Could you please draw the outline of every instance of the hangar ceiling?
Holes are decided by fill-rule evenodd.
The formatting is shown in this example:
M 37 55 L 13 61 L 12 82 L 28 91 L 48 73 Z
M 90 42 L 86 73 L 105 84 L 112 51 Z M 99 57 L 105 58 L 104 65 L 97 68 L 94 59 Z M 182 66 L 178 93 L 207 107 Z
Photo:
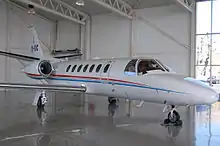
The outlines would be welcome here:
M 90 15 L 94 15 L 106 13 L 110 13 L 111 11 L 95 3 L 91 0 L 84 0 L 85 5 L 83 6 L 77 6 L 76 3 L 77 0 L 61 0 L 71 5 L 79 10 L 84 12 Z
M 27 9 L 28 8 L 28 4 L 32 4 L 35 3 L 40 6 L 39 7 L 35 6 L 35 9 L 36 13 L 53 20 L 67 19 L 72 20 L 80 24 L 85 24 L 85 17 L 95 15 L 109 13 L 114 12 L 118 14 L 126 17 L 130 19 L 132 18 L 133 10 L 134 9 L 140 9 L 152 7 L 169 5 L 174 4 L 178 4 L 182 6 L 185 9 L 192 11 L 190 7 L 186 2 L 191 1 L 193 0 L 83 0 L 84 2 L 84 6 L 80 6 L 76 5 L 77 0 L 8 0 L 6 1 L 12 2 L 17 5 Z M 61 1 L 62 6 L 68 6 L 71 10 L 71 17 L 68 16 L 66 18 L 66 13 L 65 14 L 63 14 L 60 9 L 61 15 L 58 14 L 56 9 L 54 12 L 51 12 L 50 7 L 48 10 L 48 7 L 44 8 L 42 7 L 46 7 L 42 4 L 47 3 L 47 5 L 51 5 L 48 3 L 53 3 L 54 7 L 56 2 L 60 3 Z M 73 19 L 72 16 L 73 16 L 75 17 Z M 69 14 L 69 10 L 68 12 L 67 14 Z M 63 10 L 66 12 L 65 9 Z
M 123 0 L 126 2 L 130 5 L 135 9 L 140 9 L 152 7 L 167 5 L 173 4 L 176 2 L 173 0 Z
M 69 4 L 82 11 L 88 14 L 93 15 L 107 13 L 111 12 L 111 11 L 107 9 L 102 7 L 103 6 L 98 5 L 91 0 L 84 0 L 85 5 L 83 6 L 77 6 L 76 3 L 77 0 L 62 0 Z M 147 8 L 157 6 L 168 5 L 173 4 L 176 2 L 173 0 L 124 0 L 124 2 L 128 3 L 132 8 L 137 9 Z

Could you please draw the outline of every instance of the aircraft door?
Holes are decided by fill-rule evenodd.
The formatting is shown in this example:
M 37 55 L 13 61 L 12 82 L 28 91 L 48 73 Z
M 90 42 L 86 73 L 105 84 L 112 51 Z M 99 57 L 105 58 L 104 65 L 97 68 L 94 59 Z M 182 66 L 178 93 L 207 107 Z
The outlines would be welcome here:
M 114 62 L 113 60 L 111 60 L 107 61 L 104 65 L 103 63 L 103 66 L 100 73 L 100 77 L 103 78 L 108 78 L 109 76 L 110 71 L 111 67 Z M 103 80 L 103 83 L 108 83 L 108 80 Z
M 107 96 L 112 94 L 112 85 L 110 79 L 109 81 L 109 77 L 110 73 L 109 75 L 112 65 L 114 62 L 113 60 L 110 60 L 105 63 L 103 65 L 101 69 L 100 76 L 102 82 L 102 86 L 101 89 L 102 87 L 102 92 Z

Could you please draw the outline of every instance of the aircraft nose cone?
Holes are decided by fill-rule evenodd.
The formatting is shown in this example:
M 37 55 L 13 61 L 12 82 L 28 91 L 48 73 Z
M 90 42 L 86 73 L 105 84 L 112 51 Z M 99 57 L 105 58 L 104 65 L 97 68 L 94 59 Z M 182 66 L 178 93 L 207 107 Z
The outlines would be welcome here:
M 209 103 L 211 104 L 217 102 L 219 99 L 219 93 L 214 90 L 210 87 L 211 88 L 203 88 L 203 92 L 204 90 L 203 94 L 200 95 L 205 95 L 206 96 L 204 100 L 205 100 Z
M 192 84 L 192 88 L 193 86 L 196 90 L 197 88 L 197 91 L 191 91 L 193 92 L 199 97 L 201 97 L 201 101 L 202 99 L 205 103 L 209 103 L 211 104 L 219 100 L 219 93 L 214 90 L 209 84 L 193 78 L 187 77 L 188 78 L 184 78 L 188 83 Z
M 210 97 L 215 101 L 219 101 L 219 96 L 220 94 L 214 91 L 213 96 Z

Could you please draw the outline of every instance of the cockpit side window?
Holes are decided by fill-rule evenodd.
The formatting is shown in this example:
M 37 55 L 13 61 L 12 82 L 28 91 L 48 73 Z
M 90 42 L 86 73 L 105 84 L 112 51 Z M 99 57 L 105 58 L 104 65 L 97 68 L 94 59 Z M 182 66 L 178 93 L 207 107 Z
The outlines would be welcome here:
M 165 71 L 155 60 L 151 59 L 147 59 L 145 60 L 141 60 L 138 65 L 138 74 L 141 75 L 145 74 L 149 71 L 156 70 L 160 70 Z
M 157 58 L 156 61 L 159 62 L 159 64 L 163 66 L 163 69 L 164 67 L 166 71 L 169 72 L 170 72 L 170 70 L 167 66 L 162 63 L 161 64 L 161 60 L 160 62 Z
M 126 66 L 124 72 L 126 75 L 136 75 L 136 71 L 135 67 L 136 65 L 137 59 L 134 59 L 130 61 Z

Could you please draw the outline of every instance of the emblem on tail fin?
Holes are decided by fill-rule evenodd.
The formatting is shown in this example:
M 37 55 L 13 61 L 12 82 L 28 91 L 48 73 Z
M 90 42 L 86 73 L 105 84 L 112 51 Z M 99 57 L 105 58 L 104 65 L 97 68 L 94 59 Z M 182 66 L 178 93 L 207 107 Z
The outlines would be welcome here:
M 34 56 L 38 57 L 42 57 L 43 55 L 43 48 L 47 48 L 47 47 L 43 45 L 41 41 L 39 40 L 38 35 L 36 31 L 34 26 L 33 25 L 29 25 L 31 26 L 28 26 L 28 28 L 32 33 L 33 41 L 30 47 L 31 54 L 32 52 Z
M 39 47 L 38 49 L 39 45 L 38 44 L 35 44 L 31 45 L 31 51 L 32 53 L 35 52 L 39 51 Z

